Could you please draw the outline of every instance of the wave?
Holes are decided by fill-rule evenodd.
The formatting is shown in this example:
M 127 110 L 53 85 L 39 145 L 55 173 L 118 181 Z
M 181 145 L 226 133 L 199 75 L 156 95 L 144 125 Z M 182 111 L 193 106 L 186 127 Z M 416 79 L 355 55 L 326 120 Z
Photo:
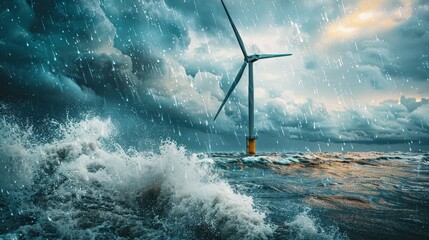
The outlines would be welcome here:
M 43 141 L 43 136 L 35 136 L 31 126 L 20 126 L 11 118 L 4 117 L 0 124 L 1 141 L 0 146 L 1 175 L 0 186 L 2 194 L 0 199 L 1 215 L 0 237 L 9 238 L 88 238 L 197 239 L 204 238 L 235 239 L 256 238 L 265 239 L 272 236 L 276 227 L 266 222 L 266 214 L 256 209 L 251 197 L 238 193 L 226 182 L 219 177 L 212 165 L 205 161 L 201 161 L 201 156 L 188 153 L 184 146 L 179 146 L 173 141 L 163 141 L 156 151 L 138 151 L 134 149 L 124 149 L 114 141 L 115 129 L 110 119 L 104 120 L 96 117 L 79 121 L 70 121 L 64 124 L 52 122 L 52 128 L 56 129 L 56 137 L 50 141 Z
M 212 158 L 212 163 L 223 165 L 234 164 L 261 167 L 263 168 L 268 167 L 278 168 L 285 167 L 296 164 L 300 164 L 306 166 L 317 166 L 322 164 L 335 162 L 348 164 L 349 163 L 354 163 L 364 165 L 373 165 L 375 166 L 384 164 L 384 161 L 390 162 L 397 161 L 402 161 L 429 165 L 429 153 L 415 152 L 392 152 L 388 153 L 382 152 L 343 152 L 339 153 L 333 152 L 315 152 L 303 153 L 291 152 L 289 153 L 262 153 L 255 156 L 251 156 L 247 154 L 239 153 L 213 153 L 209 156 Z
M 338 240 L 343 239 L 348 239 L 347 235 L 339 233 L 339 229 L 335 227 L 330 227 L 326 229 L 320 226 L 316 219 L 309 214 L 311 209 L 307 207 L 300 213 L 290 222 L 285 222 L 285 226 L 289 229 L 289 238 L 292 239 L 334 239 Z

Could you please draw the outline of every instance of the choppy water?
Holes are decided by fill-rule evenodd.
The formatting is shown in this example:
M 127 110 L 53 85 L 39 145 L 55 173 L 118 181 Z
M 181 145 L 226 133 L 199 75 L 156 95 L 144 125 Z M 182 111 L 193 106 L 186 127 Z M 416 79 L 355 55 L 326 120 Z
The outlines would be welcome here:
M 170 141 L 162 142 L 157 150 L 143 152 L 131 149 L 124 149 L 115 142 L 114 127 L 110 121 L 96 118 L 63 124 L 52 123 L 57 130 L 55 138 L 46 138 L 41 134 L 34 134 L 30 126 L 26 127 L 18 126 L 10 119 L 4 118 L 0 125 L 0 238 L 9 239 L 23 238 L 58 239 L 232 239 L 404 239 L 429 238 L 429 155 L 425 153 L 301 153 L 264 154 L 253 157 L 231 153 L 194 154 Z

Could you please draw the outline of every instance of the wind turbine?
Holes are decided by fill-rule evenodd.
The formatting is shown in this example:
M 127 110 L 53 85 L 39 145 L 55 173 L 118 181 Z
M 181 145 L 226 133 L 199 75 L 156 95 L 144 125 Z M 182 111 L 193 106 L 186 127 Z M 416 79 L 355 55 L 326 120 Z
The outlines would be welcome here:
M 223 0 L 220 0 L 227 15 L 242 52 L 244 56 L 244 61 L 234 81 L 220 107 L 215 116 L 214 121 L 217 117 L 230 96 L 239 82 L 247 65 L 249 65 L 249 69 L 248 100 L 248 107 L 249 123 L 248 121 L 249 129 L 249 133 L 246 139 L 246 150 L 248 154 L 256 154 L 256 141 L 257 137 L 254 131 L 254 100 L 253 67 L 253 63 L 259 60 L 264 59 L 283 57 L 290 56 L 293 54 L 254 54 L 249 56 L 246 51 L 244 44 L 240 35 L 229 13 Z

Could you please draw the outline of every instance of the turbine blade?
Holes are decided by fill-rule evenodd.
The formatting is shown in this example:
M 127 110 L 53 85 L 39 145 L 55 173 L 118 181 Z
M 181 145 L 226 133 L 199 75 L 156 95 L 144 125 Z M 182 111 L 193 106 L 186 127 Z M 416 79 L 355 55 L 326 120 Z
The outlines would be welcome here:
M 227 101 L 233 91 L 240 80 L 246 67 L 247 63 L 245 62 L 244 61 L 236 77 L 227 94 L 221 105 L 216 114 L 214 118 L 214 122 L 215 121 L 223 107 Z
M 293 54 L 259 54 L 258 60 L 259 59 L 263 59 L 274 58 L 283 57 L 290 56 Z
M 234 32 L 235 35 L 237 39 L 241 49 L 244 56 L 245 57 L 247 57 L 248 56 L 246 51 L 245 48 L 244 44 L 240 35 L 229 13 L 223 0 L 221 0 L 223 6 L 227 15 Z

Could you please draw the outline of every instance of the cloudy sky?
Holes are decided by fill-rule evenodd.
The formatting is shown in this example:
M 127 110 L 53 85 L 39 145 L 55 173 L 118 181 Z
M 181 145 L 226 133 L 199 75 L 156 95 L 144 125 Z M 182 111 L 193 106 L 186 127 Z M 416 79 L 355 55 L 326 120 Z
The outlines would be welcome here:
M 7 0 L 0 2 L 0 101 L 16 109 L 22 109 L 21 115 L 55 117 L 67 113 L 95 111 L 122 118 L 119 122 L 125 124 L 140 122 L 152 136 L 170 137 L 193 148 L 212 149 L 242 149 L 247 131 L 247 72 L 215 123 L 213 118 L 241 65 L 243 57 L 225 13 L 219 0 L 71 0 L 65 1 Z M 248 53 L 294 53 L 291 57 L 260 61 L 255 64 L 255 119 L 260 145 L 266 149 L 301 150 L 329 150 L 330 145 L 347 150 L 410 150 L 429 149 L 429 2 L 422 0 L 318 1 L 268 0 L 225 0 L 244 42 Z

